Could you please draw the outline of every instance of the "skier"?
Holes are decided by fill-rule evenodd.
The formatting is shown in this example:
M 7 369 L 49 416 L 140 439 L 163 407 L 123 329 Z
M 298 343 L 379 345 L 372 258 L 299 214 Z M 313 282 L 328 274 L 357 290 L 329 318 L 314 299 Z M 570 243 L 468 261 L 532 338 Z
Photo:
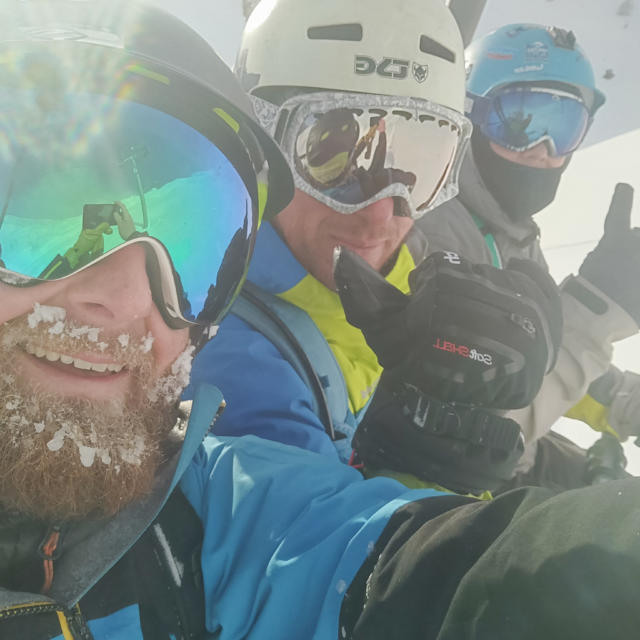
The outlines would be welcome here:
M 552 201 L 571 156 L 579 147 L 605 97 L 595 85 L 592 66 L 570 30 L 531 24 L 510 24 L 472 42 L 466 50 L 468 114 L 474 124 L 470 147 L 460 171 L 460 196 L 421 218 L 419 225 L 429 239 L 429 251 L 456 250 L 470 260 L 502 266 L 512 257 L 529 258 L 548 268 L 539 244 L 539 230 L 532 217 Z M 613 427 L 622 438 L 639 431 L 640 425 L 631 410 L 636 407 L 640 391 L 636 374 L 611 371 L 588 391 L 588 386 L 611 367 L 612 343 L 637 333 L 640 308 L 635 286 L 640 268 L 640 233 L 629 225 L 630 201 L 624 189 L 612 204 L 601 243 L 585 260 L 577 276 L 570 276 L 562 285 L 564 328 L 563 343 L 558 362 L 531 406 L 507 414 L 521 425 L 528 446 L 519 464 L 520 477 L 513 482 L 577 488 L 585 482 L 585 452 L 557 434 L 545 435 L 562 414 L 582 418 L 596 429 L 608 431 Z
M 243 295 L 221 328 L 216 341 L 209 343 L 194 363 L 193 384 L 204 380 L 221 385 L 230 405 L 215 427 L 221 435 L 253 434 L 296 445 L 349 461 L 352 453 L 351 438 L 370 401 L 381 373 L 380 355 L 369 347 L 362 333 L 348 323 L 333 277 L 333 248 L 344 245 L 339 270 L 348 279 L 359 279 L 370 269 L 381 274 L 388 283 L 422 301 L 446 286 L 452 295 L 438 297 L 442 315 L 434 314 L 433 330 L 448 337 L 442 316 L 469 319 L 457 338 L 464 349 L 490 359 L 486 346 L 490 342 L 501 355 L 494 366 L 455 351 L 436 350 L 423 330 L 427 319 L 419 317 L 417 302 L 412 307 L 416 322 L 410 331 L 401 313 L 387 334 L 405 337 L 394 352 L 397 365 L 418 353 L 435 365 L 429 380 L 412 381 L 444 399 L 481 399 L 487 407 L 519 407 L 536 393 L 530 383 L 553 364 L 552 350 L 545 343 L 559 326 L 552 311 L 555 285 L 521 265 L 505 271 L 464 265 L 450 282 L 442 275 L 453 256 L 441 255 L 415 271 L 410 284 L 409 275 L 423 260 L 427 240 L 413 225 L 413 219 L 455 193 L 457 166 L 470 130 L 463 116 L 464 71 L 461 39 L 453 16 L 441 2 L 405 2 L 402 13 L 389 15 L 387 3 L 377 0 L 364 7 L 354 2 L 307 3 L 282 0 L 257 8 L 245 27 L 236 72 L 254 97 L 263 121 L 268 123 L 295 171 L 296 191 L 294 200 L 273 222 L 262 226 Z M 553 323 L 524 340 L 521 326 L 513 333 L 493 318 L 496 312 L 465 292 L 472 282 L 490 298 L 497 287 L 502 298 L 494 304 L 508 317 L 521 289 L 529 286 L 530 290 Z M 510 471 L 521 450 L 518 426 L 486 413 L 491 428 L 502 434 L 498 439 Z M 465 439 L 474 439 L 471 425 L 464 426 Z M 260 367 L 246 367 L 249 358 L 260 361 Z M 348 256 L 350 251 L 362 258 L 362 265 Z M 422 367 L 417 357 L 409 369 Z
M 639 622 L 632 585 L 639 563 L 637 536 L 638 485 L 635 479 L 555 498 L 545 491 L 514 491 L 487 504 L 430 490 L 411 491 L 390 479 L 363 480 L 355 470 L 317 454 L 252 437 L 223 439 L 206 435 L 222 396 L 212 387 L 199 388 L 189 416 L 176 406 L 193 350 L 223 315 L 227 290 L 217 291 L 202 274 L 216 262 L 239 287 L 260 216 L 271 218 L 292 196 L 291 178 L 275 146 L 253 120 L 246 99 L 228 71 L 205 42 L 174 17 L 133 3 L 41 1 L 3 3 L 0 9 L 0 95 L 3 103 L 2 174 L 16 176 L 0 237 L 6 249 L 0 274 L 1 443 L 0 448 L 0 637 L 33 639 L 282 638 L 439 638 L 566 637 L 567 623 L 582 639 L 631 637 Z M 42 238 L 64 247 L 77 234 L 79 203 L 118 185 L 125 196 L 138 197 L 138 186 L 118 157 L 132 143 L 146 143 L 156 163 L 146 167 L 150 220 L 163 219 L 155 231 L 116 244 L 64 278 L 37 278 L 50 253 Z M 53 61 L 66 80 L 55 108 L 58 126 L 31 136 L 13 116 L 33 105 L 33 93 L 21 89 L 23 63 L 34 49 Z M 176 202 L 188 207 L 190 255 L 184 253 L 184 216 L 174 216 Z M 37 228 L 39 244 L 30 241 Z

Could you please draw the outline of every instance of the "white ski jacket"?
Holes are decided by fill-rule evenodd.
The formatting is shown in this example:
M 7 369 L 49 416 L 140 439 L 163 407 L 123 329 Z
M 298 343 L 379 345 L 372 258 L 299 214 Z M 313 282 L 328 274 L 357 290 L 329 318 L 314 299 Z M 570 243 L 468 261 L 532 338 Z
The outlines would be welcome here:
M 613 343 L 639 331 L 635 321 L 620 307 L 600 291 L 582 278 L 570 276 L 561 284 L 564 326 L 562 345 L 555 368 L 546 376 L 541 389 L 533 403 L 525 408 L 508 412 L 507 415 L 520 423 L 527 445 L 518 470 L 526 471 L 534 464 L 537 439 L 546 434 L 562 415 L 584 396 L 590 383 L 606 371 L 611 361 Z M 510 258 L 529 258 L 548 268 L 539 244 L 539 228 L 530 218 L 518 224 L 512 221 L 485 187 L 469 150 L 461 169 L 459 196 L 425 215 L 417 223 L 427 237 L 429 253 L 440 251 L 454 251 L 472 262 L 488 263 L 498 267 L 506 266 Z M 600 314 L 595 312 L 568 291 L 577 289 L 576 284 L 585 288 L 602 307 Z

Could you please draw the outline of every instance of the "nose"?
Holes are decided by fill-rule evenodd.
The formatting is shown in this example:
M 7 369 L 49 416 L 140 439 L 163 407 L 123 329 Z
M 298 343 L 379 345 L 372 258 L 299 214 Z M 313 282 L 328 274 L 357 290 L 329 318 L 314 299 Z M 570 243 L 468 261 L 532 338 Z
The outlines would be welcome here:
M 65 299 L 59 303 L 67 309 L 68 316 L 78 322 L 97 325 L 108 329 L 129 326 L 134 322 L 147 317 L 154 307 L 150 285 L 146 270 L 146 261 L 144 248 L 138 243 L 123 248 L 82 272 L 76 274 L 69 278 L 67 287 L 61 294 Z
M 373 225 L 383 225 L 387 223 L 393 218 L 394 212 L 394 204 L 392 196 L 377 201 L 357 211 L 352 215 L 356 216 L 366 222 L 368 226 Z
M 541 142 L 527 150 L 529 157 L 534 158 L 546 159 L 550 155 L 548 147 L 546 142 Z
M 546 142 L 541 142 L 524 152 L 526 160 L 533 166 L 541 168 L 553 168 L 561 166 L 563 164 L 565 157 L 551 155 L 548 146 Z

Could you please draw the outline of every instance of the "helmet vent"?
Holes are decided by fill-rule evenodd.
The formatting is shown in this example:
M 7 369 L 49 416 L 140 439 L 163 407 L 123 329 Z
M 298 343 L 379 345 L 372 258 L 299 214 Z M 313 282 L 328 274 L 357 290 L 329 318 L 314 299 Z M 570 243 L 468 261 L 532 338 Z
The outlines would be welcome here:
M 349 23 L 347 24 L 341 24 L 312 27 L 308 28 L 307 33 L 308 38 L 312 40 L 362 41 L 363 33 L 362 25 L 357 23 Z
M 435 56 L 455 64 L 456 58 L 455 52 L 429 37 L 421 34 L 419 48 L 424 53 Z

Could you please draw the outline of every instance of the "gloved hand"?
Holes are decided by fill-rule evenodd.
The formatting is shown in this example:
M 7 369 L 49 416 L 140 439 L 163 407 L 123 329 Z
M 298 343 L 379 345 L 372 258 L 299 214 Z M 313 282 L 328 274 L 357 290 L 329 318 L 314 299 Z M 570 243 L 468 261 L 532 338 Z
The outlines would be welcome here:
M 420 482 L 447 488 L 458 493 L 478 495 L 497 489 L 510 479 L 524 450 L 524 441 L 518 424 L 513 420 L 479 408 L 438 400 L 407 384 L 389 386 L 388 370 L 385 370 L 371 402 L 353 438 L 353 447 L 368 474 L 377 474 L 383 469 L 386 476 L 391 472 L 404 475 L 399 480 L 406 484 L 408 479 L 414 487 Z
M 76 242 L 65 254 L 71 268 L 74 269 L 87 263 L 104 252 L 104 245 L 103 234 L 109 235 L 113 232 L 110 226 L 107 222 L 102 222 L 94 229 L 83 229 L 80 234 Z
M 604 293 L 621 307 L 640 325 L 640 263 L 640 228 L 631 228 L 630 220 L 633 201 L 633 188 L 625 183 L 620 183 L 616 186 L 605 221 L 604 234 L 595 249 L 588 254 L 579 270 L 579 274 Z
M 472 265 L 453 252 L 432 254 L 411 273 L 409 279 L 411 295 L 407 296 L 388 283 L 360 257 L 343 248 L 337 255 L 334 276 L 348 321 L 361 330 L 387 374 L 443 401 L 456 401 L 497 409 L 519 408 L 528 405 L 538 392 L 544 376 L 555 362 L 562 332 L 562 316 L 558 289 L 549 275 L 533 262 L 521 260 L 510 262 L 507 269 L 500 270 L 488 265 Z
M 118 230 L 121 237 L 125 241 L 136 233 L 135 225 L 133 220 L 125 205 L 121 202 L 118 201 L 114 203 L 118 206 L 118 210 L 114 211 L 113 216 L 117 224 Z

